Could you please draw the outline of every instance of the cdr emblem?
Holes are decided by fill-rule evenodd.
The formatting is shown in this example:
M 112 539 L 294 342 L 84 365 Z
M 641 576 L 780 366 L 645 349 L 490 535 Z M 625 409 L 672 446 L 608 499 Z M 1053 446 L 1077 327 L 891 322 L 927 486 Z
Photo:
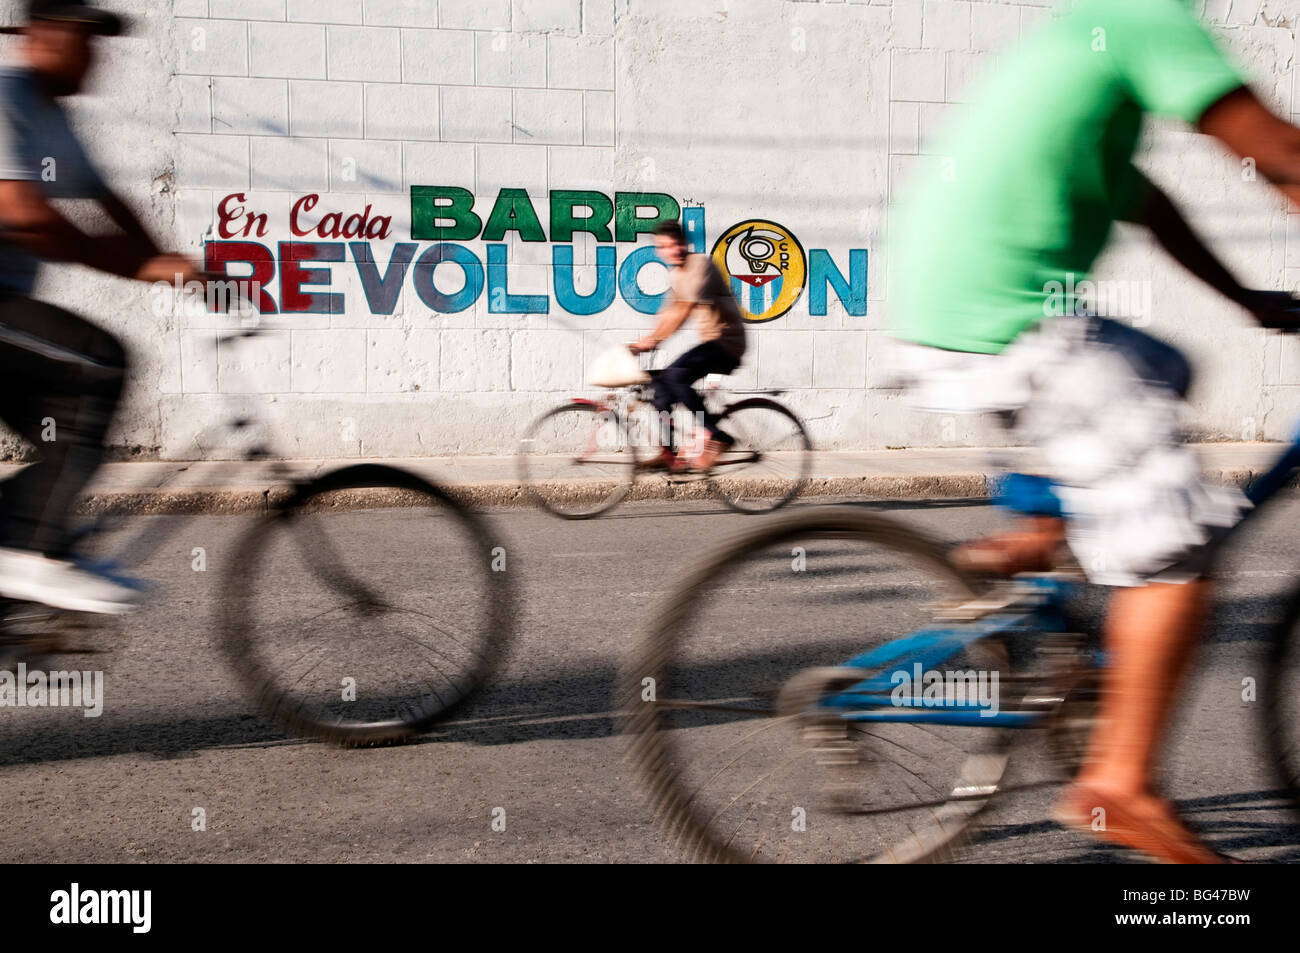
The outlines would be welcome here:
M 732 291 L 746 320 L 756 322 L 768 321 L 784 315 L 799 298 L 806 284 L 807 266 L 804 248 L 787 228 L 768 220 L 752 219 L 736 224 L 723 233 L 715 244 L 712 253 L 713 262 L 730 280 Z

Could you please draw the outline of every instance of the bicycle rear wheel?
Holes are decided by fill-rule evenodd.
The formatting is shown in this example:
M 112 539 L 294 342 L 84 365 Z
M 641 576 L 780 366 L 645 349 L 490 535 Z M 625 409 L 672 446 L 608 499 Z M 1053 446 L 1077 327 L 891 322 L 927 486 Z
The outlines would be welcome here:
M 1265 736 L 1271 753 L 1276 776 L 1286 794 L 1297 821 L 1300 822 L 1300 589 L 1296 589 L 1288 603 L 1281 623 L 1275 628 L 1269 647 L 1267 674 L 1262 689 L 1264 701 L 1263 710 Z
M 712 492 L 729 507 L 739 512 L 750 514 L 770 512 L 785 505 L 798 495 L 806 483 L 811 469 L 811 442 L 801 421 L 792 411 L 775 401 L 765 398 L 750 398 L 728 406 L 719 419 L 719 427 L 736 441 L 720 456 L 711 473 L 709 483 Z
M 621 419 L 615 411 L 590 402 L 575 401 L 555 408 L 534 420 L 521 440 L 517 457 L 520 479 L 529 498 L 552 514 L 568 519 L 585 519 L 600 515 L 619 503 L 629 492 L 634 481 L 636 458 Z
M 424 731 L 467 698 L 492 675 L 510 638 L 514 609 L 503 544 L 483 519 L 454 502 L 442 489 L 406 471 L 376 464 L 342 468 L 296 488 L 292 498 L 243 536 L 224 575 L 221 626 L 223 647 L 242 684 L 268 719 L 288 732 L 354 747 L 399 742 Z M 341 494 L 379 494 L 377 505 L 402 508 L 337 511 Z
M 622 679 L 621 692 L 634 761 L 650 788 L 656 817 L 675 844 L 694 860 L 732 862 L 913 862 L 941 859 L 997 790 L 1006 764 L 1009 730 L 902 721 L 861 721 L 807 716 L 812 704 L 873 670 L 846 671 L 846 660 L 928 626 L 939 603 L 972 598 L 971 586 L 946 558 L 943 546 L 894 521 L 845 507 L 826 507 L 778 516 L 710 553 L 665 596 Z M 990 636 L 942 661 L 943 670 L 984 672 L 992 685 L 1011 683 L 1005 646 Z

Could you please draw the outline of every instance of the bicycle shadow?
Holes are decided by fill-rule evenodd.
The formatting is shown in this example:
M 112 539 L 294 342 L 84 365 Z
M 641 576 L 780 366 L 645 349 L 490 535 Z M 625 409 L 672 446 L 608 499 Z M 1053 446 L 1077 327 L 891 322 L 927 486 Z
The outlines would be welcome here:
M 779 511 L 785 512 L 798 508 L 821 506 L 850 506 L 877 511 L 922 511 L 961 508 L 988 507 L 991 502 L 986 498 L 957 497 L 928 500 L 890 499 L 864 499 L 853 497 L 797 498 Z M 684 498 L 680 500 L 637 500 L 624 502 L 615 510 L 596 518 L 601 521 L 612 520 L 660 519 L 666 517 L 734 516 L 738 518 L 744 516 L 724 506 L 714 505 L 708 500 Z M 680 503 L 681 508 L 668 508 L 674 502 Z
M 615 698 L 619 666 L 611 661 L 567 668 L 548 674 L 503 680 L 485 688 L 424 735 L 407 744 L 463 743 L 484 746 L 501 746 L 548 740 L 585 740 L 607 738 L 619 733 L 619 715 Z M 318 743 L 289 737 L 252 712 L 227 711 L 210 716 L 113 720 L 78 718 L 59 722 L 55 728 L 43 722 L 39 734 L 18 733 L 18 724 L 0 735 L 0 768 L 77 759 L 137 754 L 161 758 L 183 757 L 218 748 Z M 750 691 L 765 670 L 773 695 L 781 682 L 770 677 L 773 671 L 791 671 L 805 655 L 795 649 L 717 660 L 706 666 L 692 666 L 689 677 L 716 690 L 733 692 Z M 857 644 L 847 641 L 827 650 L 841 660 L 855 653 Z
M 484 689 L 423 736 L 407 743 L 500 746 L 542 741 L 602 739 L 618 734 L 621 720 L 616 684 L 622 673 L 619 661 L 609 660 L 562 667 L 544 674 L 507 674 Z M 182 757 L 209 749 L 315 743 L 289 737 L 250 710 L 240 710 L 233 701 L 210 715 L 180 714 L 148 718 L 82 719 L 60 721 L 56 727 L 14 724 L 0 735 L 0 768 L 82 758 L 139 754 L 161 758 Z M 814 653 L 804 644 L 752 650 L 689 663 L 678 672 L 683 684 L 700 687 L 716 698 L 773 698 L 788 675 L 806 667 L 839 663 L 863 650 L 862 642 L 846 638 L 819 642 Z M 1226 632 L 1219 624 L 1212 627 L 1211 642 L 1264 642 L 1274 623 L 1250 621 L 1263 614 L 1270 620 L 1280 615 L 1279 598 L 1253 596 L 1226 603 L 1215 616 L 1216 622 L 1231 621 Z M 746 716 L 723 711 L 698 712 L 682 720 L 683 725 L 721 724 Z M 836 593 L 837 600 L 852 601 L 849 593 Z

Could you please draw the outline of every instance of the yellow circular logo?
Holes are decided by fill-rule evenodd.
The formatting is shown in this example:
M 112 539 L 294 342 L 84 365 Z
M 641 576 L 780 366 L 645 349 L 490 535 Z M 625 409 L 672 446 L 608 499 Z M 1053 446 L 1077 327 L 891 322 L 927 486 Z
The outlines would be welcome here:
M 734 225 L 721 235 L 713 247 L 712 258 L 717 268 L 730 278 L 732 291 L 745 318 L 753 322 L 768 322 L 785 314 L 799 298 L 806 284 L 807 265 L 805 252 L 798 240 L 788 229 L 770 220 L 750 219 Z

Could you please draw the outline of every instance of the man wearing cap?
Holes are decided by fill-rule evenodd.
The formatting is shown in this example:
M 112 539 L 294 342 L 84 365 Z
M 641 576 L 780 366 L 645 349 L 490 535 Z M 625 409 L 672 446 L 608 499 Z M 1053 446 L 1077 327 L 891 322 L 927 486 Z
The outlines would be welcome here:
M 201 279 L 200 268 L 178 254 L 162 254 L 132 211 L 109 188 L 87 158 L 58 100 L 80 91 L 92 65 L 95 36 L 117 36 L 126 26 L 120 17 L 77 1 L 29 0 L 23 24 L 1 31 L 17 35 L 15 63 L 0 70 L 0 419 L 37 448 L 40 459 L 0 486 L 0 598 L 36 601 L 75 611 L 122 612 L 137 602 L 139 589 L 127 579 L 72 562 L 67 521 L 74 502 L 102 460 L 104 437 L 121 394 L 126 368 L 125 350 L 113 335 L 71 312 L 31 297 L 41 261 L 71 262 L 119 276 L 150 282 Z M 109 235 L 91 235 L 80 230 L 51 205 L 53 199 L 93 199 L 120 231 Z

